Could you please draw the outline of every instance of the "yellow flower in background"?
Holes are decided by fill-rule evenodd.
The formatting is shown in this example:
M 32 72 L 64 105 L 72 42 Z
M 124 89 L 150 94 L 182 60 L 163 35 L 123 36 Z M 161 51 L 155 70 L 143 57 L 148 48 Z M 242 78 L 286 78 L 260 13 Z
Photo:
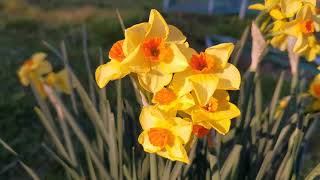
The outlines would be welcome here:
M 195 94 L 198 102 L 202 105 L 207 104 L 209 100 L 212 96 L 216 89 L 229 90 L 235 90 L 239 89 L 241 78 L 240 74 L 237 68 L 233 65 L 227 62 L 235 46 L 231 43 L 223 43 L 206 49 L 205 52 L 197 53 L 193 50 L 189 48 L 186 54 L 189 60 L 189 67 L 185 71 L 175 74 L 171 83 L 169 86 L 172 89 L 180 96 L 188 93 L 192 90 Z
M 20 81 L 23 86 L 28 86 L 30 83 L 31 78 L 33 80 L 37 79 L 43 75 L 48 73 L 52 71 L 52 67 L 50 63 L 46 60 L 46 56 L 48 56 L 44 53 L 40 52 L 32 55 L 32 57 L 28 60 L 26 60 L 22 66 L 19 69 L 17 73 Z
M 266 11 L 269 12 L 270 16 L 277 20 L 280 20 L 285 18 L 285 15 L 281 12 L 280 1 L 281 0 L 265 0 L 265 2 L 264 4 L 260 3 L 253 4 L 249 6 L 249 9 L 262 11 Z
M 185 95 L 181 96 L 179 96 L 172 90 L 168 88 L 164 88 L 154 94 L 152 101 L 156 106 L 156 107 L 165 112 L 175 115 L 178 110 L 183 111 L 184 111 L 190 108 L 195 105 L 195 103 L 191 94 L 189 93 Z
M 308 61 L 312 61 L 315 60 L 318 55 L 319 53 L 320 55 L 320 45 L 318 41 L 314 35 L 310 36 L 308 36 L 307 39 L 307 48 L 305 48 L 303 52 L 302 50 L 300 53 L 300 55 L 305 57 Z
M 284 110 L 286 109 L 291 98 L 291 96 L 286 96 L 282 98 L 279 103 L 278 107 L 276 109 L 274 116 L 275 119 L 279 119 L 283 114 Z
M 126 58 L 123 51 L 123 40 L 120 40 L 115 43 L 111 48 L 109 52 L 109 56 L 110 62 L 107 63 L 99 66 L 96 70 L 95 75 L 96 80 L 97 84 L 100 88 L 102 88 L 107 85 L 109 81 L 118 79 L 122 78 L 130 73 L 130 72 L 127 67 L 123 65 L 123 60 Z
M 310 86 L 309 91 L 313 97 L 318 98 L 316 99 L 320 99 L 320 74 L 318 74 L 311 83 Z
M 225 134 L 229 132 L 230 127 L 231 123 L 231 119 L 232 119 L 239 116 L 240 115 L 240 111 L 237 107 L 237 106 L 229 102 L 230 98 L 227 92 L 228 91 L 220 90 L 216 90 L 212 97 L 210 97 L 210 99 L 208 103 L 204 106 L 200 104 L 197 105 L 192 108 L 191 113 L 191 118 L 193 122 L 193 124 L 202 126 L 206 129 L 210 129 L 212 128 L 216 130 L 221 134 Z
M 164 114 L 154 107 L 150 106 L 148 107 L 144 107 L 140 115 L 140 123 L 142 127 L 143 131 L 139 136 L 138 141 L 143 147 L 145 152 L 152 153 L 156 153 L 161 156 L 169 159 L 173 161 L 180 161 L 185 163 L 189 163 L 189 159 L 186 151 L 184 145 L 189 141 L 192 130 L 192 124 L 189 120 L 175 117 L 169 117 Z
M 66 69 L 63 69 L 57 73 L 51 72 L 45 77 L 45 80 L 46 84 L 62 92 L 67 94 L 71 94 L 71 88 L 72 88 L 68 81 L 68 73 Z
M 309 40 L 308 42 L 309 37 L 314 35 L 314 33 L 319 31 L 319 26 L 318 22 L 319 22 L 318 18 L 316 16 L 316 9 L 311 3 L 307 3 L 299 10 L 296 16 L 296 19 L 292 21 L 287 23 L 284 32 L 289 35 L 294 37 L 298 39 L 297 40 L 294 47 L 294 52 L 300 54 L 301 54 L 308 48 L 309 44 Z

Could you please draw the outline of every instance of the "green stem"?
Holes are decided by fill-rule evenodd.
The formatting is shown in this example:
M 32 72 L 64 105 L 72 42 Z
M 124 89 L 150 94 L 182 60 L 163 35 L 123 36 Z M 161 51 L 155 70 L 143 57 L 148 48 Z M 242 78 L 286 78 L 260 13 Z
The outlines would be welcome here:
M 154 154 L 150 154 L 150 179 L 153 180 L 157 180 L 157 168 L 156 155 Z

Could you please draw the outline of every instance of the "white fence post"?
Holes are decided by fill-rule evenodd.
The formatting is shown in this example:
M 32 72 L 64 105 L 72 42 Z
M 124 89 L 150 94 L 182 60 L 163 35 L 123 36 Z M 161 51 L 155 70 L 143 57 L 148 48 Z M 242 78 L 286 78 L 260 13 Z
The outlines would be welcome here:
M 246 14 L 248 0 L 242 0 L 241 3 L 239 13 L 239 19 L 244 19 L 244 18 Z
M 215 0 L 208 0 L 208 13 L 209 15 L 213 14 L 214 4 Z

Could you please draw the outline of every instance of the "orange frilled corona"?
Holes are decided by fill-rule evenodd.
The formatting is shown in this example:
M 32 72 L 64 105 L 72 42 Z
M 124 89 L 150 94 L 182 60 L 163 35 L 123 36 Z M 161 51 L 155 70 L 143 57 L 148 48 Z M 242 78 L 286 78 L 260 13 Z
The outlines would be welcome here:
M 309 20 L 302 21 L 300 25 L 301 31 L 305 34 L 309 34 L 314 32 L 315 30 L 315 28 L 313 24 L 313 21 L 308 19 Z
M 314 91 L 314 96 L 319 97 L 320 97 L 320 84 L 313 84 L 312 87 L 311 86 L 313 93 Z
M 189 63 L 190 66 L 194 72 L 199 73 L 208 73 L 214 66 L 214 62 L 213 58 L 203 52 L 199 53 L 201 54 L 192 55 L 192 57 Z
M 173 53 L 171 49 L 168 47 L 166 45 L 163 39 L 158 37 L 156 38 L 152 38 L 144 41 L 142 47 L 145 58 L 152 62 L 155 62 L 164 61 L 173 57 Z
M 173 144 L 174 138 L 172 134 L 169 130 L 162 128 L 151 128 L 148 133 L 150 143 L 153 145 L 158 147 L 163 148 L 167 145 L 171 146 Z
M 116 60 L 121 62 L 125 57 L 123 50 L 123 44 L 124 40 L 120 40 L 118 41 L 115 43 L 114 43 L 109 52 L 109 58 L 112 59 Z
M 210 112 L 214 112 L 217 111 L 219 104 L 218 100 L 215 98 L 213 97 L 212 96 L 206 106 L 203 106 L 202 108 Z
M 176 99 L 176 97 L 175 93 L 171 90 L 167 88 L 163 88 L 155 94 L 154 98 L 155 102 L 159 103 L 160 105 L 164 105 L 168 104 Z

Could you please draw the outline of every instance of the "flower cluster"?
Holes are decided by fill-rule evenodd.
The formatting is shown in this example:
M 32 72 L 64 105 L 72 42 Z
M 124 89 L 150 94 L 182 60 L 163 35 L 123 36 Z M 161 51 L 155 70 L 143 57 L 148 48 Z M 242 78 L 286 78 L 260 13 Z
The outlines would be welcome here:
M 194 135 L 200 138 L 208 134 L 211 128 L 222 134 L 226 134 L 229 130 L 232 119 L 240 115 L 239 109 L 233 104 L 229 102 L 230 100 L 227 90 L 235 90 L 239 89 L 241 78 L 238 69 L 233 65 L 227 62 L 233 50 L 234 45 L 230 43 L 221 44 L 207 48 L 204 52 L 198 52 L 191 48 L 182 32 L 176 27 L 172 25 L 168 25 L 159 12 L 151 9 L 149 21 L 137 24 L 125 30 L 125 38 L 115 43 L 109 52 L 110 61 L 98 67 L 95 74 L 97 84 L 101 88 L 105 87 L 110 81 L 122 78 L 129 74 L 134 75 L 141 88 L 153 96 L 151 102 L 142 109 L 140 116 L 140 121 L 143 131 L 139 136 L 138 140 L 146 152 L 155 153 L 163 157 L 187 163 L 189 163 L 189 159 L 185 147 L 190 141 Z
M 313 61 L 320 52 L 320 45 L 315 35 L 316 32 L 319 32 L 319 28 L 320 18 L 319 18 L 316 6 L 316 0 L 265 0 L 265 4 L 259 4 L 261 3 L 251 5 L 249 9 L 259 10 L 270 15 L 261 22 L 261 28 L 267 35 L 267 37 L 271 37 L 270 42 L 272 46 L 281 50 L 286 50 L 289 42 L 290 36 L 295 38 L 293 50 L 297 55 L 303 56 L 309 61 Z
M 47 55 L 45 53 L 39 52 L 41 53 L 35 53 L 30 59 L 26 60 L 20 68 L 17 73 L 20 81 L 23 86 L 28 86 L 32 82 L 34 85 L 37 91 L 40 95 L 42 98 L 46 98 L 47 94 L 45 91 L 43 86 L 44 84 L 64 93 L 69 94 L 71 93 L 71 87 L 69 83 L 68 82 L 67 75 L 67 71 L 64 69 L 56 73 L 52 71 L 52 66 L 49 61 L 46 60 Z

